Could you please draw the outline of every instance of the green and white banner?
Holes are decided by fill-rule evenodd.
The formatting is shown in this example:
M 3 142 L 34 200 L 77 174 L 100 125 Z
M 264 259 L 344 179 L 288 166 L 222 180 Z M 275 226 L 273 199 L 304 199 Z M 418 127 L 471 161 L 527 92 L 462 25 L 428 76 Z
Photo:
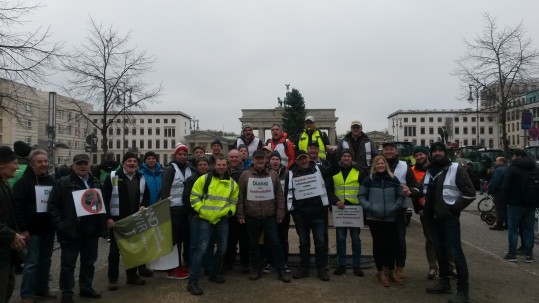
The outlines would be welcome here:
M 171 252 L 173 248 L 172 233 L 172 225 L 170 215 L 169 199 L 167 198 L 147 208 L 121 220 L 117 221 L 114 230 L 115 236 L 125 268 L 128 269 L 147 263 Z

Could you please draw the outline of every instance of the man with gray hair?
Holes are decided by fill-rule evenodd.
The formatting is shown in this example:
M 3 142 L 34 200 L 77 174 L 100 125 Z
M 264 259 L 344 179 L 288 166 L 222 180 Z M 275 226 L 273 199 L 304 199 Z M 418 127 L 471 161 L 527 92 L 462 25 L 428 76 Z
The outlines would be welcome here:
M 245 144 L 247 147 L 249 151 L 249 156 L 252 157 L 253 153 L 258 150 L 260 150 L 263 146 L 263 144 L 261 140 L 254 135 L 253 130 L 253 126 L 249 123 L 245 123 L 242 127 L 242 132 L 241 136 L 237 139 L 232 148 L 233 149 L 238 149 L 238 148 L 241 144 Z
M 31 152 L 28 157 L 29 163 L 22 176 L 14 185 L 13 191 L 16 220 L 21 234 L 28 240 L 28 254 L 24 264 L 22 282 L 20 290 L 21 302 L 34 302 L 34 298 L 39 299 L 56 299 L 56 295 L 49 293 L 49 275 L 55 232 L 50 215 L 47 211 L 47 203 L 50 192 L 56 181 L 48 172 L 48 155 L 45 150 L 37 149 Z

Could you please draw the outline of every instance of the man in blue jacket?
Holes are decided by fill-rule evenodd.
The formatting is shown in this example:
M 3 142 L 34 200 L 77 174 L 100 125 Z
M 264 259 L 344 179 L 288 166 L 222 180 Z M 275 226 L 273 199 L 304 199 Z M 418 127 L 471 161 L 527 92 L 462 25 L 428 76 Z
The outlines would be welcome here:
M 144 154 L 143 161 L 140 167 L 140 171 L 144 176 L 148 187 L 150 192 L 150 196 L 149 205 L 152 205 L 159 201 L 160 197 L 163 169 L 161 165 L 157 161 L 155 152 L 149 151 Z

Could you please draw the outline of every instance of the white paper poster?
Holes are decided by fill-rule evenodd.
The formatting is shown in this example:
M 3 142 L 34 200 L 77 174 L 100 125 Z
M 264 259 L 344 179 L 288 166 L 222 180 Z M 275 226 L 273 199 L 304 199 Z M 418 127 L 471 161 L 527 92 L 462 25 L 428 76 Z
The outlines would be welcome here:
M 363 207 L 359 205 L 346 205 L 344 209 L 340 209 L 336 206 L 332 206 L 333 222 L 334 227 L 364 227 L 363 212 Z
M 293 178 L 294 194 L 296 200 L 300 200 L 317 196 L 321 196 L 323 194 L 322 185 L 319 181 L 316 174 L 311 174 L 303 176 Z
M 275 196 L 273 188 L 273 184 L 270 176 L 265 178 L 248 178 L 247 195 L 247 200 L 252 201 L 261 201 L 272 200 Z
M 75 207 L 78 217 L 90 215 L 102 214 L 106 213 L 103 197 L 100 189 L 91 188 L 91 189 L 80 190 L 72 192 Z
M 178 249 L 177 245 L 174 245 L 173 250 L 172 252 L 155 260 L 151 261 L 148 265 L 149 268 L 155 270 L 167 270 L 175 268 L 179 266 L 179 262 Z
M 37 185 L 35 186 L 36 204 L 36 212 L 38 213 L 42 213 L 47 212 L 48 201 L 52 187 L 53 186 L 44 186 Z

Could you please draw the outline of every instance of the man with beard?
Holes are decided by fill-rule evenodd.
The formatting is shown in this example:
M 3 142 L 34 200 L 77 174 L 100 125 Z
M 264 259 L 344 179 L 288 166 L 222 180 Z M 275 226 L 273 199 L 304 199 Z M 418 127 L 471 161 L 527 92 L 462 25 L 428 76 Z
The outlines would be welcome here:
M 350 132 L 346 134 L 344 138 L 339 142 L 338 149 L 339 154 L 345 149 L 349 149 L 352 153 L 352 159 L 356 164 L 361 171 L 362 176 L 366 176 L 369 172 L 372 160 L 378 153 L 375 145 L 370 139 L 362 130 L 362 123 L 357 120 L 351 122 Z
M 242 144 L 246 145 L 249 151 L 249 156 L 253 157 L 252 156 L 255 151 L 260 150 L 263 146 L 263 142 L 258 138 L 254 135 L 252 125 L 248 123 L 247 123 L 242 126 L 242 134 L 236 141 L 232 148 L 236 149 Z
M 318 157 L 322 159 L 326 159 L 326 155 L 327 147 L 330 143 L 329 139 L 327 134 L 319 130 L 316 126 L 316 119 L 312 116 L 307 116 L 305 119 L 305 128 L 300 137 L 296 146 L 296 152 L 302 150 L 308 153 L 308 145 L 313 141 L 318 143 L 319 151 Z
M 469 296 L 468 268 L 461 244 L 460 223 L 459 219 L 461 211 L 474 201 L 476 192 L 470 178 L 464 168 L 456 163 L 452 163 L 447 154 L 447 149 L 443 143 L 437 142 L 430 147 L 431 162 L 427 170 L 422 183 L 418 186 L 419 193 L 423 193 L 425 200 L 423 212 L 427 221 L 427 225 L 432 236 L 432 241 L 435 249 L 439 267 L 439 278 L 435 286 L 425 289 L 428 294 L 442 294 L 451 293 L 450 280 L 450 257 L 453 257 L 457 272 L 457 295 L 448 303 L 461 303 L 468 302 Z M 407 188 L 403 191 L 407 194 Z
M 267 140 L 266 145 L 270 147 L 272 151 L 275 151 L 279 153 L 282 164 L 288 169 L 294 164 L 295 158 L 295 149 L 294 145 L 291 141 L 287 139 L 287 134 L 282 130 L 282 126 L 278 123 L 274 123 L 271 127 L 271 132 L 272 138 Z
M 405 162 L 398 159 L 398 152 L 396 144 L 393 142 L 384 142 L 382 152 L 387 161 L 391 171 L 403 186 L 412 187 L 416 187 L 417 183 L 414 174 L 411 169 Z M 398 214 L 397 213 L 396 221 L 398 236 L 398 249 L 396 253 L 395 275 L 401 279 L 405 279 L 404 271 L 406 256 L 406 214 L 407 208 L 413 206 L 410 199 L 406 198 L 402 208 Z

